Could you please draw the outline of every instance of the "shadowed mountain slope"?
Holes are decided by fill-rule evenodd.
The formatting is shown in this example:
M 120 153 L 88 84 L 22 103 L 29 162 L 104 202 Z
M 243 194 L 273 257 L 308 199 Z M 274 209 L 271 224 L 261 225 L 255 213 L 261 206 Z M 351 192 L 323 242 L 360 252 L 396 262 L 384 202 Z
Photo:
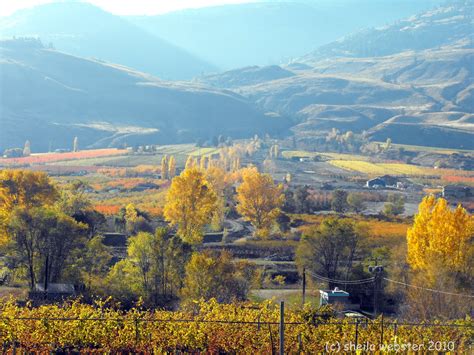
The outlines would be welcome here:
M 109 13 L 87 3 L 64 2 L 47 4 L 19 11 L 11 16 L 0 19 L 0 36 L 4 38 L 9 37 L 38 37 L 45 43 L 51 43 L 59 50 L 82 57 L 92 57 L 129 66 L 165 79 L 189 79 L 204 72 L 213 71 L 215 67 L 173 44 L 134 25 L 122 18 Z
M 472 1 L 455 1 L 381 29 L 363 31 L 323 47 L 309 55 L 296 59 L 280 69 L 290 72 L 286 77 L 254 76 L 252 81 L 246 80 L 247 68 L 199 78 L 204 83 L 225 87 L 229 87 L 258 104 L 263 110 L 275 112 L 292 118 L 296 124 L 293 129 L 298 135 L 320 134 L 335 127 L 343 131 L 351 130 L 356 132 L 367 131 L 376 140 L 384 140 L 390 137 L 394 142 L 467 148 L 474 148 L 474 123 L 472 119 L 474 108 L 474 83 L 473 79 L 474 61 L 472 14 Z M 381 46 L 375 45 L 380 51 L 357 51 L 358 43 L 374 44 L 378 41 L 384 42 Z M 253 72 L 264 71 L 266 67 L 254 68 Z M 232 83 L 241 83 L 240 86 L 229 86 L 229 77 Z M 406 30 L 410 33 L 408 41 Z
M 257 110 L 254 104 L 241 96 L 231 92 L 183 82 L 167 82 L 125 67 L 77 57 L 53 50 L 43 48 L 40 42 L 33 40 L 0 41 L 1 103 L 1 125 L 0 150 L 15 146 L 21 146 L 28 138 L 36 151 L 46 150 L 51 141 L 54 147 L 68 147 L 76 134 L 85 146 L 116 146 L 123 143 L 136 144 L 183 142 L 191 142 L 197 139 L 210 139 L 215 135 L 224 134 L 235 138 L 265 133 L 278 133 L 288 126 L 285 120 L 274 115 L 270 117 Z
M 322 46 L 299 60 L 308 63 L 313 63 L 325 58 L 342 57 L 373 57 L 390 55 L 409 50 L 424 50 L 449 45 L 455 45 L 467 48 L 472 48 L 474 5 L 473 0 L 454 0 L 436 8 L 394 23 L 387 26 L 363 30 L 347 36 L 337 41 Z

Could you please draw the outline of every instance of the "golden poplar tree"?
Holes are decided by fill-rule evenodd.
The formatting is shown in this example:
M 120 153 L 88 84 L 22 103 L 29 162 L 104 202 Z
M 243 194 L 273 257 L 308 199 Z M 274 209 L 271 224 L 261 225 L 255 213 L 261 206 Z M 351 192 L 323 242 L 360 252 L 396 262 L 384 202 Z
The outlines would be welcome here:
M 184 170 L 182 174 L 174 178 L 166 197 L 166 203 L 164 209 L 164 215 L 166 220 L 178 228 L 177 233 L 184 241 L 195 244 L 201 243 L 203 235 L 203 227 L 211 221 L 211 218 L 216 208 L 217 196 L 211 186 L 205 178 L 204 173 L 195 167 L 191 167 Z
M 471 258 L 473 254 L 474 222 L 473 217 L 460 205 L 453 210 L 449 206 L 446 200 L 442 198 L 437 199 L 433 196 L 428 196 L 423 199 L 419 206 L 419 210 L 415 217 L 413 226 L 407 231 L 407 260 L 411 267 L 416 270 L 427 271 L 435 264 L 439 267 L 443 267 L 446 271 L 459 272 L 466 272 L 468 268 L 473 266 Z
M 189 168 L 195 167 L 195 160 L 190 154 L 187 159 L 185 165 L 185 169 L 191 169 Z
M 237 202 L 238 200 L 237 210 L 245 219 L 251 222 L 256 229 L 256 235 L 263 237 L 268 236 L 272 225 L 280 213 L 280 208 L 284 201 L 284 194 L 282 193 L 283 185 L 276 185 L 270 175 L 259 173 L 257 168 L 248 168 L 243 170 L 242 175 L 243 182 L 237 189 Z
M 59 193 L 47 175 L 42 172 L 36 172 L 25 170 L 4 170 L 0 172 L 0 242 L 5 242 L 7 237 L 6 232 L 6 227 L 15 208 L 23 208 L 30 209 L 34 207 L 46 206 L 54 204 L 59 197 Z
M 161 161 L 161 175 L 163 180 L 167 180 L 169 176 L 168 175 L 168 168 L 169 170 L 168 163 L 168 159 L 167 155 L 164 155 Z
M 206 170 L 208 166 L 208 159 L 204 154 L 202 157 L 201 155 L 200 162 L 200 169 L 202 170 Z
M 235 156 L 233 159 L 232 164 L 232 172 L 234 172 L 240 169 L 241 161 L 240 163 L 240 158 L 239 156 Z
M 217 196 L 216 207 L 211 220 L 211 225 L 214 230 L 220 230 L 224 221 L 226 200 L 225 191 L 229 186 L 227 179 L 227 174 L 222 168 L 218 167 L 210 167 L 206 170 L 205 174 L 207 180 Z
M 169 179 L 173 179 L 175 177 L 176 173 L 176 161 L 174 157 L 175 156 L 170 156 L 168 164 L 168 177 Z

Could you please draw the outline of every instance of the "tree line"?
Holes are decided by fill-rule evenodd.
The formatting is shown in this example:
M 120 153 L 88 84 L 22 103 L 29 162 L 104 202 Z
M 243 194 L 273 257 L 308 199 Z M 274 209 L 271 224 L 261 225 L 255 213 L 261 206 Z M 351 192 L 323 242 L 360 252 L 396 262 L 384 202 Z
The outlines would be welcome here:
M 17 278 L 28 283 L 30 288 L 43 281 L 84 284 L 88 295 L 112 296 L 127 306 L 141 299 L 149 306 L 165 306 L 179 300 L 186 301 L 215 298 L 222 303 L 246 299 L 249 289 L 258 283 L 259 274 L 255 265 L 247 262 L 235 262 L 230 254 L 199 250 L 205 230 L 210 226 L 222 224 L 225 213 L 230 209 L 252 224 L 257 238 L 268 238 L 278 226 L 282 208 L 290 203 L 295 204 L 296 213 L 304 213 L 308 207 L 308 191 L 303 188 L 292 192 L 292 203 L 282 185 L 275 184 L 270 175 L 260 173 L 254 166 L 229 172 L 218 166 L 200 167 L 191 165 L 172 179 L 166 198 L 162 225 L 155 226 L 148 215 L 131 204 L 124 207 L 114 221 L 129 235 L 125 255 L 119 257 L 105 246 L 100 232 L 106 218 L 93 208 L 85 193 L 85 185 L 79 181 L 59 188 L 45 173 L 22 170 L 4 170 L 0 172 L 0 242 L 5 264 Z M 329 279 L 350 281 L 370 277 L 367 266 L 373 262 L 384 265 L 391 277 L 420 287 L 470 293 L 473 285 L 474 227 L 473 217 L 460 205 L 453 211 L 445 200 L 428 196 L 423 199 L 406 238 L 406 250 L 397 251 L 384 248 L 371 249 L 367 247 L 368 230 L 366 225 L 351 219 L 335 216 L 324 218 L 321 223 L 308 228 L 298 240 L 296 263 L 301 272 L 303 268 Z M 402 300 L 403 312 L 413 317 L 462 315 L 469 312 L 472 302 L 460 302 L 441 294 L 409 291 L 382 285 L 387 293 Z M 367 288 L 352 286 L 351 294 L 367 294 Z M 338 201 L 348 201 L 348 195 L 334 193 Z M 392 204 L 400 203 L 393 199 Z

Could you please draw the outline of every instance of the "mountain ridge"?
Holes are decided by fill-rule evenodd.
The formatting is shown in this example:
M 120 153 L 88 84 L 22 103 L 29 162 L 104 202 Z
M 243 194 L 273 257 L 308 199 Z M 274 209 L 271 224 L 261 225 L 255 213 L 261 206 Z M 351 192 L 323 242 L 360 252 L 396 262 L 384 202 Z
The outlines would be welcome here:
M 113 15 L 93 5 L 82 3 L 52 3 L 18 11 L 10 17 L 0 18 L 0 32 L 4 39 L 15 37 L 34 37 L 39 38 L 46 43 L 50 43 L 62 51 L 82 57 L 99 58 L 106 61 L 118 63 L 167 79 L 189 79 L 203 72 L 215 71 L 216 67 L 204 61 L 183 49 L 165 40 L 147 32 L 118 16 Z
M 22 145 L 27 138 L 40 150 L 46 150 L 52 139 L 61 147 L 67 144 L 75 135 L 79 135 L 84 145 L 93 147 L 116 146 L 125 143 L 134 145 L 138 142 L 153 143 L 192 142 L 198 139 L 206 140 L 221 134 L 237 138 L 268 133 L 275 134 L 288 126 L 284 118 L 266 115 L 247 99 L 231 91 L 205 87 L 201 85 L 184 82 L 170 82 L 121 66 L 78 57 L 39 46 L 37 40 L 0 41 L 0 70 L 2 74 L 1 116 L 2 126 L 1 149 Z M 10 43 L 23 42 L 24 46 L 19 48 L 18 43 L 12 47 Z M 34 43 L 32 48 L 26 42 Z
M 472 1 L 463 0 L 451 3 L 412 17 L 414 22 L 411 34 L 413 38 L 424 38 L 432 26 L 436 29 L 441 26 L 443 32 L 450 32 L 451 36 L 447 39 L 438 36 L 421 49 L 416 41 L 408 42 L 401 51 L 397 44 L 403 42 L 406 35 L 398 30 L 412 20 L 401 20 L 378 31 L 378 38 L 385 39 L 387 48 L 394 44 L 393 53 L 371 52 L 371 57 L 349 52 L 351 48 L 359 48 L 350 41 L 355 37 L 357 43 L 370 43 L 373 39 L 373 30 L 365 30 L 344 39 L 322 47 L 326 54 L 328 48 L 337 48 L 326 56 L 317 54 L 317 50 L 303 57 L 297 58 L 279 68 L 294 73 L 284 78 L 270 78 L 262 76 L 259 82 L 246 83 L 230 88 L 256 102 L 263 109 L 291 117 L 296 123 L 292 130 L 298 135 L 321 134 L 333 128 L 358 132 L 365 131 L 376 140 L 391 138 L 393 142 L 422 145 L 438 145 L 474 149 L 474 124 L 472 117 L 474 106 L 474 59 L 472 18 L 464 12 L 472 8 Z M 236 83 L 245 78 L 245 69 L 204 76 L 197 79 L 204 84 L 227 88 L 229 80 Z M 253 68 L 254 72 L 265 72 L 267 67 Z
M 357 2 L 348 0 L 319 0 L 317 1 L 273 1 L 215 6 L 197 9 L 188 9 L 155 16 L 142 16 L 124 17 L 128 20 L 151 33 L 167 39 L 181 47 L 186 48 L 191 52 L 225 70 L 247 66 L 257 65 L 262 66 L 283 63 L 294 57 L 302 55 L 322 44 L 328 43 L 348 33 L 366 26 L 382 25 L 412 13 L 421 11 L 442 1 L 426 0 L 419 2 L 395 0 L 386 5 L 377 0 L 358 0 Z

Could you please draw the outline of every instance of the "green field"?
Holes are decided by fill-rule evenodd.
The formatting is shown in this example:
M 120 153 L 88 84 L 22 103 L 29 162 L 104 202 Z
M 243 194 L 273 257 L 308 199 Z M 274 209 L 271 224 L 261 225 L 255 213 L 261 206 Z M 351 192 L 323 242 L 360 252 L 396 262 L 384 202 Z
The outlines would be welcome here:
M 396 144 L 392 143 L 392 147 L 397 148 L 402 148 L 406 150 L 406 151 L 419 152 L 425 152 L 443 154 L 449 155 L 455 153 L 470 153 L 474 154 L 474 150 L 458 149 L 442 148 L 436 147 L 422 146 L 412 145 L 400 144 Z M 373 142 L 383 145 L 385 145 L 385 142 Z
M 256 289 L 250 291 L 250 299 L 255 302 L 261 302 L 267 300 L 272 300 L 276 302 L 283 301 L 285 302 L 285 306 L 291 309 L 296 309 L 301 308 L 302 304 L 302 289 Z M 305 303 L 308 303 L 316 307 L 319 305 L 319 290 L 307 290 L 305 298 Z
M 281 152 L 284 158 L 290 159 L 293 157 L 305 157 L 312 158 L 316 156 L 319 156 L 326 159 L 331 160 L 351 160 L 368 161 L 369 157 L 356 154 L 330 153 L 332 152 L 317 152 L 298 150 L 290 150 Z

